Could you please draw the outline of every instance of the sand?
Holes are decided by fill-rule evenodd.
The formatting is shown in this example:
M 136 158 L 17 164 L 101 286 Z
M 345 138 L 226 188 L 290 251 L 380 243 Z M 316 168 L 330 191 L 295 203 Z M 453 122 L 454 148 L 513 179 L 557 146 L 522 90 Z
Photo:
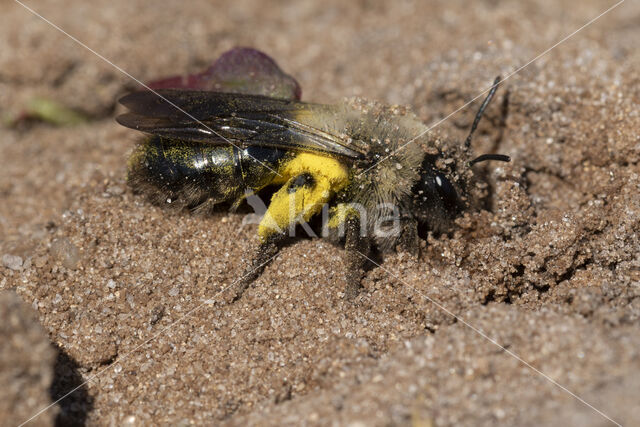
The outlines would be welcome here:
M 513 162 L 482 167 L 487 186 L 483 208 L 466 212 L 450 235 L 432 236 L 424 242 L 419 258 L 401 252 L 378 258 L 363 281 L 363 290 L 354 301 L 345 301 L 343 251 L 325 240 L 302 238 L 284 249 L 237 303 L 219 303 L 219 291 L 237 279 L 257 242 L 256 225 L 243 225 L 244 213 L 215 212 L 207 216 L 170 212 L 149 204 L 125 185 L 126 159 L 138 135 L 114 123 L 117 97 L 134 88 L 136 83 L 14 2 L 0 4 L 0 114 L 18 113 L 31 98 L 41 95 L 83 112 L 91 120 L 68 128 L 33 122 L 0 129 L 2 164 L 0 171 L 0 289 L 16 293 L 44 328 L 57 361 L 44 349 L 29 393 L 44 407 L 43 390 L 51 403 L 78 386 L 77 390 L 32 421 L 40 424 L 137 425 L 227 424 L 232 425 L 609 425 L 611 419 L 628 426 L 639 420 L 640 354 L 640 166 L 640 55 L 638 51 L 640 4 L 628 1 L 504 82 L 473 142 L 476 153 L 495 151 L 512 156 Z M 41 14 L 141 81 L 200 70 L 233 46 L 253 46 L 269 54 L 302 85 L 302 100 L 329 102 L 356 95 L 410 107 L 427 123 L 434 123 L 476 97 L 499 74 L 505 77 L 614 4 L 606 1 L 566 2 L 374 2 L 170 2 L 160 7 L 150 2 L 117 0 L 101 3 L 33 4 Z M 446 139 L 464 141 L 478 103 L 438 124 L 438 132 Z M 29 351 L 2 349 L 2 369 L 27 369 Z M 25 421 L 38 410 L 24 403 L 8 410 L 13 424 Z M 40 345 L 36 333 L 25 327 L 24 340 Z M 16 399 L 15 388 L 2 386 L 3 399 Z M 10 315 L 6 303 L 1 314 L 4 323 Z

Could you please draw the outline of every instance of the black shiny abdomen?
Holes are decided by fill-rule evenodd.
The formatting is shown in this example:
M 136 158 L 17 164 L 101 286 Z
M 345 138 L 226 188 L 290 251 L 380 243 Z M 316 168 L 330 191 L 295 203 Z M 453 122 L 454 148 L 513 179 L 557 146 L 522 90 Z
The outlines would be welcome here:
M 269 184 L 273 179 L 282 161 L 288 157 L 288 152 L 274 148 L 252 146 L 241 148 L 230 145 L 217 145 L 195 142 L 190 142 L 153 136 L 143 141 L 132 155 L 129 164 L 129 181 L 132 187 L 149 195 L 154 202 L 165 204 L 173 204 L 179 207 L 186 206 L 193 208 L 204 204 L 209 205 L 229 201 L 234 201 L 244 196 L 247 191 L 256 191 Z

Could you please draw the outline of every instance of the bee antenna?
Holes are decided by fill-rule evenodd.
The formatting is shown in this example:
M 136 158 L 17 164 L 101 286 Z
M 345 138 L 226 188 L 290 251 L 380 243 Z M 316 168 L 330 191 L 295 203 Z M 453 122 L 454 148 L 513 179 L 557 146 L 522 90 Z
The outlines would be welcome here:
M 472 137 L 483 115 L 485 110 L 491 101 L 496 91 L 501 80 L 501 76 L 497 76 L 487 96 L 481 105 L 476 115 L 474 120 L 469 134 L 465 142 L 465 149 L 467 150 L 470 148 Z
M 469 168 L 477 163 L 492 160 L 506 162 L 510 162 L 511 158 L 509 156 L 500 154 L 484 154 L 477 157 L 469 162 Z

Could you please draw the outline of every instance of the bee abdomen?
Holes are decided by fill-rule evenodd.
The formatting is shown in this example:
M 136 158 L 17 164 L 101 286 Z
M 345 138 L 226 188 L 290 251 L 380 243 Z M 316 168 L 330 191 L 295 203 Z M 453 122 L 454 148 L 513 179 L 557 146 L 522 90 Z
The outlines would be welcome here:
M 153 203 L 174 207 L 178 209 L 185 207 L 194 208 L 211 207 L 217 203 L 235 200 L 243 194 L 247 188 L 252 188 L 256 182 L 248 182 L 242 174 L 243 164 L 238 148 L 230 145 L 221 146 L 203 143 L 188 142 L 152 136 L 140 143 L 130 158 L 128 180 L 133 189 L 147 195 Z M 253 181 L 259 181 L 254 177 Z

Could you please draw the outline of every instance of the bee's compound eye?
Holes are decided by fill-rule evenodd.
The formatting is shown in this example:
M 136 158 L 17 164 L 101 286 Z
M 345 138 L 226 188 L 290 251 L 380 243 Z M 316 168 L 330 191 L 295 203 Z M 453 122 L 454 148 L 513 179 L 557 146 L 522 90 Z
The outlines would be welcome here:
M 452 209 L 456 207 L 458 202 L 457 194 L 454 187 L 448 179 L 441 173 L 437 173 L 434 180 L 439 194 L 444 203 L 447 208 Z

